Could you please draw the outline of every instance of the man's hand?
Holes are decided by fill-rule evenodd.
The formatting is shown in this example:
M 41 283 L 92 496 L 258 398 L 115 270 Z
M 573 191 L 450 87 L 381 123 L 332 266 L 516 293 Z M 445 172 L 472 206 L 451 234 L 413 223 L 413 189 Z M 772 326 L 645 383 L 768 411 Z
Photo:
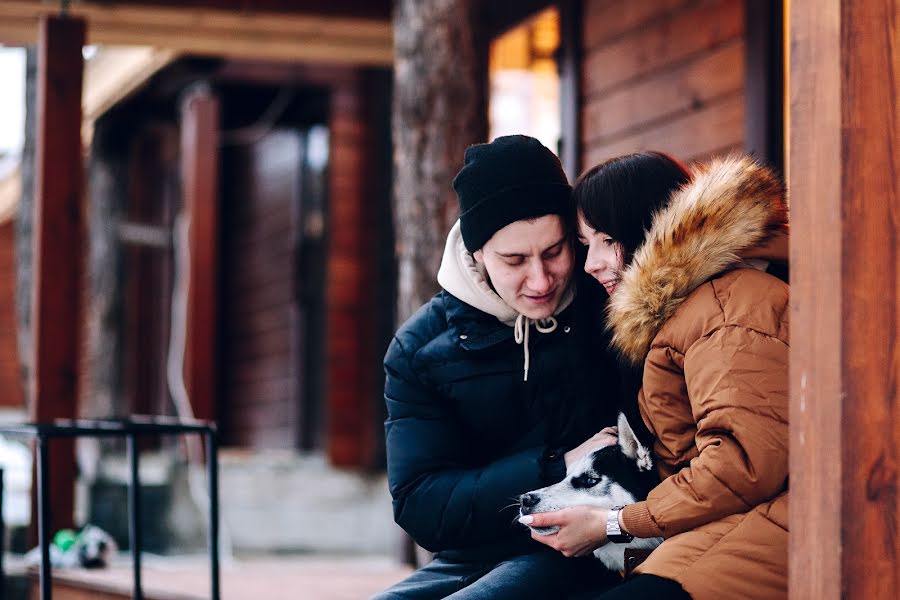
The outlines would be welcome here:
M 576 506 L 553 512 L 530 515 L 519 518 L 520 522 L 531 527 L 560 527 L 557 533 L 543 535 L 532 530 L 531 535 L 533 539 L 557 550 L 567 557 L 577 557 L 584 556 L 607 543 L 606 526 L 608 509 L 594 506 Z
M 617 426 L 611 426 L 605 428 L 575 448 L 565 453 L 564 460 L 567 469 L 583 457 L 594 451 L 618 443 Z

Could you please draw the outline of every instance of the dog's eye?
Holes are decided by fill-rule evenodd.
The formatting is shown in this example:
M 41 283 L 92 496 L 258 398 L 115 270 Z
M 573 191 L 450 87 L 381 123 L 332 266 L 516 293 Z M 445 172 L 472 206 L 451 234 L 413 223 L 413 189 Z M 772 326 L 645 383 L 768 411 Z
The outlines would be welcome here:
M 592 477 L 587 475 L 583 475 L 573 480 L 574 486 L 580 488 L 588 488 L 596 486 L 600 482 L 600 478 L 596 477 Z

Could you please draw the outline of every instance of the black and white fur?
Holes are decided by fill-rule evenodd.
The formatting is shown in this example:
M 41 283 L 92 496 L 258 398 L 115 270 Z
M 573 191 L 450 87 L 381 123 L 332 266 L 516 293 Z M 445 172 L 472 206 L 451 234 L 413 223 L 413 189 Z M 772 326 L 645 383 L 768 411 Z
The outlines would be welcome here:
M 569 467 L 565 478 L 557 484 L 523 494 L 520 498 L 520 516 L 555 511 L 568 507 L 583 505 L 590 505 L 608 508 L 630 504 L 645 499 L 648 493 L 659 481 L 654 471 L 651 451 L 639 442 L 625 416 L 620 413 L 618 419 L 618 443 L 590 453 Z M 594 551 L 594 555 L 602 561 L 607 568 L 616 571 L 624 571 L 624 552 L 625 548 L 653 549 L 662 542 L 662 538 L 635 538 L 632 542 L 625 544 L 608 543 Z M 558 527 L 532 528 L 538 533 L 544 535 L 555 533 Z

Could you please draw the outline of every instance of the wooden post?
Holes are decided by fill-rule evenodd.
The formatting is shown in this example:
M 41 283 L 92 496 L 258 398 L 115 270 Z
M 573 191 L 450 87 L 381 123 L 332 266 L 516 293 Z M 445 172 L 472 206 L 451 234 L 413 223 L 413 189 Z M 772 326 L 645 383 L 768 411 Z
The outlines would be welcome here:
M 219 100 L 204 84 L 189 91 L 181 106 L 181 149 L 184 210 L 190 224 L 188 237 L 190 278 L 187 305 L 187 334 L 184 365 L 185 383 L 195 416 L 201 419 L 216 419 L 216 338 L 218 267 L 218 225 Z
M 358 72 L 333 88 L 329 123 L 330 146 L 328 217 L 328 259 L 326 300 L 328 425 L 327 444 L 329 457 L 333 465 L 349 467 L 370 466 L 374 455 L 375 389 L 374 380 L 379 371 L 373 350 L 377 333 L 376 312 L 373 308 L 376 295 L 377 250 L 374 245 L 375 201 L 371 184 L 373 180 L 372 127 L 364 79 Z
M 80 342 L 83 317 L 81 313 L 84 234 L 83 172 L 81 132 L 81 102 L 83 71 L 82 49 L 85 38 L 85 23 L 81 19 L 48 17 L 40 21 L 38 69 L 36 169 L 36 199 L 34 208 L 33 361 L 29 418 L 35 421 L 44 422 L 77 416 Z M 56 440 L 51 443 L 49 480 L 51 487 L 52 528 L 71 526 L 73 517 L 75 468 L 74 445 L 71 441 Z
M 900 56 L 896 51 L 900 18 L 895 0 L 792 0 L 790 16 L 789 188 L 791 193 L 792 261 L 790 592 L 792 599 L 895 598 L 900 585 L 900 412 L 897 389 L 900 384 L 900 218 L 900 151 L 896 83 L 900 78 Z

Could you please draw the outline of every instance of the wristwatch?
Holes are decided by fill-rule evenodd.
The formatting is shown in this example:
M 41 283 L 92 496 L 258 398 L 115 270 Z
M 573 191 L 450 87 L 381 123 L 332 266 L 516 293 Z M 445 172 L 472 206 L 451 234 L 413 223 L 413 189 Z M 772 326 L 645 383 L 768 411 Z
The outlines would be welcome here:
M 624 506 L 617 506 L 610 509 L 608 512 L 606 527 L 607 538 L 610 542 L 617 543 L 630 543 L 635 537 L 622 530 L 621 525 L 620 527 L 618 516 L 623 507 Z

